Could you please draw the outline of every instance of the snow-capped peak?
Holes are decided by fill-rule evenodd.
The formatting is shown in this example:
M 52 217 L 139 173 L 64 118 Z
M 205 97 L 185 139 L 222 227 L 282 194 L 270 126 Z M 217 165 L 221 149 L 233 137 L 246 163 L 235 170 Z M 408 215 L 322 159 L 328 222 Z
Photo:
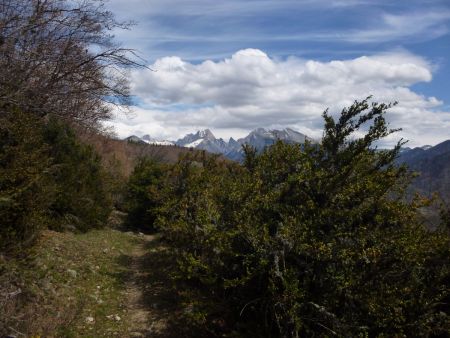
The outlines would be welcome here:
M 198 139 L 190 143 L 184 145 L 184 147 L 191 148 L 191 147 L 194 148 L 198 146 L 198 145 L 204 141 L 204 139 Z

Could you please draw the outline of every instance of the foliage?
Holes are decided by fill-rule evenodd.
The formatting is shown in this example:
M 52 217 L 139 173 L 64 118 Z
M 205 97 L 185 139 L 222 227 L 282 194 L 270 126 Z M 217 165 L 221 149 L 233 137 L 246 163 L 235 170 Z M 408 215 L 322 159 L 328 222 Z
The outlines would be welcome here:
M 50 179 L 48 169 L 50 162 L 48 155 L 48 149 L 42 139 L 42 126 L 36 118 L 17 109 L 9 109 L 0 116 L 0 242 L 0 250 L 13 249 L 17 251 L 32 244 L 40 230 L 46 226 L 47 209 L 51 200 L 54 187 Z
M 402 196 L 410 178 L 405 167 L 394 166 L 394 161 L 403 143 L 399 142 L 393 150 L 377 150 L 376 142 L 394 132 L 388 128 L 384 115 L 390 105 L 371 103 L 364 99 L 343 110 L 338 120 L 324 112 L 325 127 L 321 144 L 291 145 L 279 142 L 259 155 L 249 149 L 244 149 L 247 156 L 243 166 L 195 156 L 182 158 L 169 174 L 167 196 L 158 221 L 165 237 L 180 257 L 180 278 L 190 280 L 210 290 L 211 302 L 225 301 L 232 310 L 227 316 L 230 326 L 242 329 L 244 334 L 288 337 L 309 336 L 428 336 L 444 334 L 450 326 L 448 284 L 450 276 L 448 261 L 450 246 L 449 232 L 444 228 L 429 232 L 417 216 L 418 209 L 426 202 L 418 199 L 408 203 Z M 365 130 L 364 137 L 356 137 Z
M 68 125 L 53 118 L 45 122 L 32 114 L 24 113 L 18 108 L 6 108 L 0 119 L 0 215 L 1 219 L 0 238 L 0 250 L 17 251 L 30 247 L 42 229 L 49 228 L 61 230 L 66 229 L 85 231 L 105 224 L 111 210 L 111 194 L 109 174 L 103 169 L 99 156 L 89 146 L 79 142 L 73 131 Z
M 163 188 L 164 179 L 167 168 L 167 165 L 159 163 L 149 158 L 144 158 L 139 159 L 130 177 L 128 182 L 124 200 L 125 208 L 128 213 L 126 222 L 128 226 L 140 228 L 148 230 L 154 230 L 154 223 L 158 214 L 158 209 L 162 203 L 162 196 L 161 192 Z
M 54 199 L 50 207 L 50 211 L 52 218 L 51 228 L 58 229 L 70 228 L 82 231 L 103 226 L 106 222 L 111 210 L 111 199 L 107 182 L 107 174 L 101 165 L 101 159 L 93 150 L 91 146 L 84 144 L 77 140 L 73 130 L 66 124 L 53 118 L 47 123 L 44 133 L 44 141 L 50 145 L 50 153 L 53 165 L 53 179 L 57 187 Z

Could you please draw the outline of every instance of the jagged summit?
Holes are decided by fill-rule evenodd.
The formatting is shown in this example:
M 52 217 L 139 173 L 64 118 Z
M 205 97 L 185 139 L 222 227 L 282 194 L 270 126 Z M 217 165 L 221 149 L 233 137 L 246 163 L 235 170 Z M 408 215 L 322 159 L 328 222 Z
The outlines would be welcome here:
M 194 134 L 189 134 L 175 142 L 176 145 L 186 147 L 196 147 L 200 145 L 203 141 L 208 140 L 212 141 L 216 139 L 212 132 L 208 129 L 204 129 L 206 130 L 200 130 L 198 131 Z
M 196 135 L 197 135 L 201 138 L 208 139 L 215 139 L 215 137 L 211 131 L 209 130 L 211 129 L 204 129 L 206 130 L 198 131 Z

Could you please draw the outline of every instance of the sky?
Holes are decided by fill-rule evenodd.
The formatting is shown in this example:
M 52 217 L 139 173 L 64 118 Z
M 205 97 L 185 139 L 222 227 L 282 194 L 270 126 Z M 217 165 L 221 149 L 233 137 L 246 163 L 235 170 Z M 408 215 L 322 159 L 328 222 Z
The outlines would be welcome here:
M 370 95 L 378 102 L 400 102 L 385 115 L 393 128 L 402 128 L 401 132 L 392 135 L 383 142 L 388 146 L 394 144 L 401 138 L 409 140 L 408 146 L 434 145 L 450 138 L 450 0 L 411 0 L 405 1 L 361 0 L 109 0 L 108 7 L 119 20 L 131 20 L 136 23 L 128 30 L 114 32 L 117 41 L 125 47 L 136 49 L 150 69 L 137 69 L 130 72 L 129 77 L 133 99 L 132 115 L 126 116 L 118 112 L 111 123 L 119 137 L 148 134 L 158 139 L 176 139 L 200 129 L 210 128 L 216 136 L 226 139 L 243 137 L 256 127 L 273 128 L 292 128 L 317 139 L 321 138 L 323 127 L 322 112 L 326 109 L 335 116 L 345 107 Z

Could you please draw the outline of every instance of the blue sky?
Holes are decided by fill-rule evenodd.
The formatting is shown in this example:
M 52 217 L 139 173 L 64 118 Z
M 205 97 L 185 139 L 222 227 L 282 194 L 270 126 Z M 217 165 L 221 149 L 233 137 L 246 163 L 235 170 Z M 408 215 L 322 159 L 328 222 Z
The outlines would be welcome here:
M 211 128 L 217 135 L 239 137 L 256 127 L 293 127 L 314 137 L 321 137 L 321 112 L 326 108 L 336 111 L 361 96 L 373 94 L 376 100 L 399 100 L 400 104 L 389 117 L 393 127 L 403 127 L 404 131 L 398 136 L 409 138 L 411 145 L 434 144 L 450 138 L 450 0 L 394 1 L 341 0 L 231 0 L 225 1 L 199 0 L 111 0 L 108 6 L 120 20 L 132 20 L 137 23 L 131 30 L 116 32 L 116 39 L 125 46 L 136 49 L 155 72 L 141 70 L 132 72 L 130 77 L 133 94 L 137 96 L 134 120 L 119 115 L 113 124 L 120 135 L 149 133 L 158 138 L 176 138 L 195 129 Z

